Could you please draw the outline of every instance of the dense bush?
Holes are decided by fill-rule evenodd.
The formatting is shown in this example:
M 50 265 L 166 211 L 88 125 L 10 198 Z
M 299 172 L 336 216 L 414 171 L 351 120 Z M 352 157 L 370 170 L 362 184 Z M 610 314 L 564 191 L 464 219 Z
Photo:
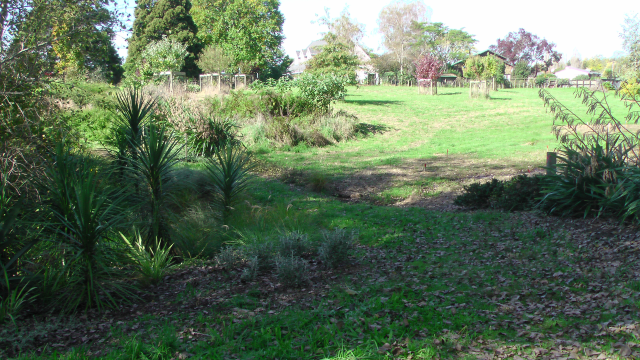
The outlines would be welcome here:
M 589 75 L 587 75 L 581 74 L 583 75 L 579 75 L 573 78 L 573 80 L 590 80 L 590 79 Z
M 556 174 L 550 176 L 543 184 L 543 198 L 540 207 L 548 212 L 563 215 L 597 216 L 608 215 L 624 218 L 629 217 L 638 218 L 637 208 L 640 203 L 640 183 L 637 147 L 640 143 L 640 139 L 637 133 L 628 129 L 614 116 L 606 101 L 606 95 L 583 88 L 578 88 L 575 95 L 581 99 L 592 119 L 584 120 L 566 108 L 546 90 L 540 90 L 540 96 L 554 115 L 554 131 L 561 143 Z M 627 121 L 637 119 L 639 113 L 632 111 L 637 102 L 631 102 Z M 585 127 L 588 131 L 580 130 Z
M 557 77 L 553 74 L 540 74 L 535 78 L 535 82 L 536 86 L 542 86 L 550 79 L 554 79 Z
M 491 208 L 509 211 L 518 211 L 529 210 L 534 208 L 541 195 L 540 191 L 543 177 L 534 176 L 519 175 L 509 180 L 503 182 L 493 178 L 490 182 L 482 183 L 475 183 L 464 187 L 464 193 L 456 197 L 454 201 L 456 205 L 479 209 L 486 208 Z

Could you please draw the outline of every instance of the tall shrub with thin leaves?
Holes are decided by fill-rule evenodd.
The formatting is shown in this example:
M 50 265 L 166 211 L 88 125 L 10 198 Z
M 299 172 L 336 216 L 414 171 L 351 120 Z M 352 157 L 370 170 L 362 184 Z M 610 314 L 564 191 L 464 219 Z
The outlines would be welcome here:
M 242 194 L 250 186 L 251 172 L 254 168 L 254 166 L 249 155 L 245 152 L 243 148 L 236 146 L 227 146 L 222 148 L 216 153 L 214 158 L 210 158 L 206 164 L 206 171 L 211 181 L 215 197 L 214 205 L 220 212 L 223 223 L 227 224 L 233 207 L 238 201 Z

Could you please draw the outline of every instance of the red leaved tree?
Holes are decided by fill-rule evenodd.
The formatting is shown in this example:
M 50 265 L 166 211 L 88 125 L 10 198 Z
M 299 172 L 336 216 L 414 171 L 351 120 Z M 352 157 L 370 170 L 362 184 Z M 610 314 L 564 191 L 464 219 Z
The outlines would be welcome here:
M 424 55 L 415 62 L 416 70 L 416 76 L 418 80 L 420 86 L 420 80 L 431 80 L 430 88 L 432 89 L 431 95 L 434 95 L 437 91 L 436 84 L 436 80 L 442 75 L 444 67 L 444 63 L 434 56 L 430 55 Z

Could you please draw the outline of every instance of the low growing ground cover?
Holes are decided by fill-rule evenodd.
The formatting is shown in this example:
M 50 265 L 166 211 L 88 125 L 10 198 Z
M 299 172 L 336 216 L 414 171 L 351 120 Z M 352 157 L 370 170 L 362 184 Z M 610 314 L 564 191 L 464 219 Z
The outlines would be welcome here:
M 275 235 L 273 223 L 309 234 L 311 241 L 319 241 L 318 228 L 357 230 L 359 243 L 349 266 L 329 271 L 316 260 L 310 259 L 310 282 L 299 289 L 285 288 L 272 273 L 263 273 L 254 280 L 241 280 L 242 267 L 224 268 L 211 261 L 194 261 L 183 264 L 160 283 L 139 294 L 144 300 L 107 312 L 70 315 L 40 315 L 20 321 L 16 329 L 4 328 L 0 333 L 3 356 L 15 356 L 22 350 L 21 358 L 76 359 L 95 357 L 114 359 L 176 358 L 213 359 L 368 359 L 493 358 L 602 358 L 637 355 L 639 290 L 638 246 L 633 230 L 604 222 L 569 221 L 529 214 L 511 214 L 490 212 L 449 213 L 345 203 L 276 182 L 261 180 L 250 202 L 254 210 L 246 219 L 246 233 L 262 234 L 258 242 Z

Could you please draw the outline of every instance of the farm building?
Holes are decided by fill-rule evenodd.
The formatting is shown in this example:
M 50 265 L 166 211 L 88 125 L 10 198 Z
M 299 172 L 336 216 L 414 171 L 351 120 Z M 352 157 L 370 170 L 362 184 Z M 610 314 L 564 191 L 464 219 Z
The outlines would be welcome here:
M 559 71 L 554 74 L 557 78 L 566 79 L 573 79 L 581 75 L 586 75 L 592 78 L 596 78 L 601 76 L 601 74 L 597 72 L 586 69 L 581 69 L 569 66 L 568 66 L 563 70 Z
M 505 57 L 490 50 L 485 50 L 475 54 L 472 56 L 479 56 L 484 57 L 489 55 L 493 55 L 505 63 L 505 79 L 509 79 L 513 69 L 513 64 L 509 63 Z M 462 74 L 464 73 L 464 68 L 465 60 L 461 60 L 452 64 L 452 67 L 458 71 Z

